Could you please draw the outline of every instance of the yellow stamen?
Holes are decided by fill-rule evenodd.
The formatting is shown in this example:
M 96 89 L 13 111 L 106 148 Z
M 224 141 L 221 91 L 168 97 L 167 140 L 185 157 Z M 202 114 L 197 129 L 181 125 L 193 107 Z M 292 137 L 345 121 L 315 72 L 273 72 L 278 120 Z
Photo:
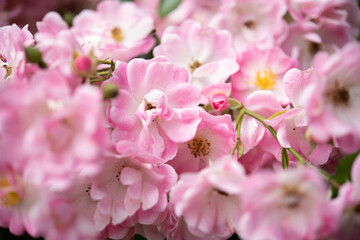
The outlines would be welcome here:
M 189 68 L 191 73 L 195 71 L 197 68 L 201 67 L 201 63 L 196 60 L 194 61 L 189 64 Z
M 267 90 L 271 89 L 275 86 L 276 82 L 276 76 L 272 71 L 271 69 L 266 69 L 262 71 L 257 71 L 256 76 L 256 80 L 254 83 L 254 85 L 258 86 L 259 88 L 263 90 Z
M 121 29 L 117 27 L 115 27 L 111 29 L 110 34 L 113 39 L 117 42 L 119 42 L 123 40 L 123 33 Z
M 6 71 L 6 76 L 5 74 L 4 80 L 6 80 L 12 73 L 12 67 L 11 66 L 3 65 L 3 67 L 4 67 Z
M 19 195 L 15 192 L 10 192 L 6 193 L 0 197 L 0 205 L 5 206 L 3 207 L 8 207 L 15 206 L 19 204 L 21 199 Z
M 0 206 L 6 207 L 10 207 L 18 205 L 20 203 L 21 199 L 19 195 L 16 191 L 16 189 L 11 183 L 8 178 L 4 177 L 0 178 Z

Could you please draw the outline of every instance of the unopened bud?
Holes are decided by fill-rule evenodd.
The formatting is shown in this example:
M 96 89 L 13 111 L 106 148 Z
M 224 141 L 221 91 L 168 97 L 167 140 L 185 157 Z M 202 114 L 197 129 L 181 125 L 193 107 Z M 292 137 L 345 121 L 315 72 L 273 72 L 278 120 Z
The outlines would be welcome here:
M 74 64 L 77 72 L 82 76 L 88 76 L 92 74 L 94 68 L 94 64 L 93 60 L 90 57 L 83 55 L 76 57 L 75 61 L 74 59 Z
M 41 68 L 45 68 L 47 67 L 45 63 L 42 59 L 42 54 L 37 48 L 33 47 L 26 47 L 24 48 L 26 56 L 26 60 L 31 63 L 37 63 Z
M 119 90 L 117 85 L 113 83 L 107 83 L 102 86 L 103 96 L 104 100 L 115 98 L 117 95 L 118 97 Z

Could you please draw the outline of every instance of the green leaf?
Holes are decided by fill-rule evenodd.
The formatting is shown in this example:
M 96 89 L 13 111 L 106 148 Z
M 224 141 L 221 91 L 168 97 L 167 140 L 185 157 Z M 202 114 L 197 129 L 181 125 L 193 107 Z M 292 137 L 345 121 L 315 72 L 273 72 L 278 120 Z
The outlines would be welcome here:
M 42 54 L 37 48 L 33 47 L 25 47 L 24 50 L 25 50 L 26 60 L 31 63 L 37 63 L 41 68 L 45 68 L 47 67 L 45 63 L 42 59 Z
M 158 13 L 161 18 L 163 18 L 178 7 L 182 1 L 183 0 L 160 0 L 160 1 L 158 9 Z
M 332 178 L 341 185 L 345 183 L 346 182 L 351 181 L 351 169 L 354 161 L 359 152 L 346 156 L 344 159 L 340 159 L 338 163 L 339 164 L 336 170 L 336 173 Z M 333 189 L 333 197 L 336 197 L 337 193 L 337 189 Z
M 243 106 L 242 103 L 241 103 L 235 99 L 231 98 L 228 98 L 228 103 L 230 104 L 229 108 L 234 110 L 239 108 Z

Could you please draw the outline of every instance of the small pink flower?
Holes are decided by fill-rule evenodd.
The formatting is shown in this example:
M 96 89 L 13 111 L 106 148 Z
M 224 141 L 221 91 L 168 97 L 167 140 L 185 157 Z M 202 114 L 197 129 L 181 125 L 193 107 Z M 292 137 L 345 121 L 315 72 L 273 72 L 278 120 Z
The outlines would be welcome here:
M 82 83 L 83 77 L 87 77 L 92 74 L 95 67 L 95 63 L 90 51 L 85 51 L 80 44 L 75 38 L 74 34 L 70 30 L 65 22 L 58 13 L 52 12 L 48 12 L 42 21 L 37 23 L 39 31 L 34 35 L 37 42 L 36 46 L 42 51 L 42 57 L 48 68 L 56 71 L 64 76 L 67 80 L 70 87 L 74 89 Z
M 200 112 L 201 121 L 198 126 L 195 137 L 187 142 L 178 144 L 178 153 L 173 159 L 168 162 L 169 165 L 173 166 L 178 174 L 191 171 L 192 172 L 197 172 L 209 166 L 218 159 L 229 154 L 235 143 L 235 134 L 230 115 L 214 116 L 201 109 Z
M 182 143 L 191 140 L 195 135 L 197 126 L 201 120 L 199 116 L 199 109 L 195 107 L 199 104 L 200 96 L 200 92 L 196 87 L 189 84 L 186 71 L 183 69 L 178 69 L 164 58 L 159 57 L 151 60 L 135 59 L 129 62 L 129 64 L 118 62 L 113 76 L 109 81 L 119 85 L 120 93 L 118 97 L 112 100 L 107 112 L 109 122 L 114 128 L 112 137 L 112 141 L 117 144 L 117 149 L 120 154 L 131 151 L 144 151 L 162 158 L 166 161 L 174 157 L 177 151 L 177 143 Z
M 333 239 L 343 239 L 356 240 L 360 233 L 360 227 L 359 214 L 358 209 L 360 205 L 360 155 L 358 155 L 355 160 L 352 166 L 351 172 L 351 176 L 352 182 L 348 182 L 342 185 L 339 191 L 339 196 L 334 200 L 334 204 L 339 210 L 341 215 L 337 224 L 338 230 L 336 234 L 334 234 L 335 238 Z
M 238 61 L 240 68 L 238 72 L 232 76 L 232 96 L 242 102 L 252 93 L 259 90 L 268 90 L 273 92 L 276 96 L 279 102 L 283 105 L 286 105 L 290 102 L 285 93 L 282 79 L 287 70 L 296 65 L 296 62 L 285 54 L 283 52 L 280 48 L 274 47 L 268 50 L 261 50 L 253 46 L 238 55 Z
M 234 225 L 239 219 L 242 212 L 242 203 L 240 196 L 243 187 L 242 183 L 245 179 L 245 175 L 244 170 L 240 164 L 234 161 L 229 155 L 221 159 L 218 159 L 212 166 L 197 173 L 186 173 L 181 176 L 179 181 L 173 188 L 170 195 L 170 199 L 174 204 L 175 213 L 178 217 L 182 216 L 187 226 L 190 233 L 200 238 L 211 237 L 223 239 L 230 236 L 233 230 Z
M 134 3 L 128 2 L 121 2 L 113 0 L 109 0 L 98 3 L 96 10 L 84 10 L 74 18 L 72 30 L 80 44 L 89 51 L 93 48 L 95 56 L 101 59 L 111 58 L 115 60 L 122 60 L 127 61 L 141 54 L 147 53 L 155 45 L 155 40 L 150 34 L 154 27 L 152 18 L 144 11 L 137 7 Z
M 209 102 L 212 107 L 216 112 L 220 112 L 224 110 L 230 105 L 228 102 L 228 97 L 230 94 L 231 89 L 231 85 L 229 84 L 221 83 L 219 84 L 211 85 L 202 89 L 201 94 L 206 97 L 207 97 Z
M 26 62 L 24 48 L 29 46 L 33 44 L 34 42 L 32 34 L 27 30 L 28 26 L 27 25 L 21 29 L 17 25 L 13 24 L 14 25 L 8 26 L 0 27 L 0 43 L 1 41 L 0 50 L 0 87 L 10 82 L 26 82 Z
M 39 71 L 33 77 L 30 84 L 26 85 L 17 84 L 4 89 L 0 93 L 0 100 L 2 107 L 0 121 L 0 150 L 6 152 L 0 159 L 0 164 L 10 165 L 17 169 L 25 165 L 25 173 L 29 178 L 42 183 L 55 189 L 62 189 L 68 187 L 73 182 L 68 177 L 69 173 L 76 172 L 88 176 L 92 176 L 101 170 L 98 159 L 107 142 L 108 133 L 103 124 L 102 94 L 99 89 L 85 84 L 77 88 L 72 96 L 65 80 L 58 72 L 48 71 Z M 10 94 L 20 94 L 18 98 L 3 98 Z
M 97 228 L 102 230 L 110 224 L 113 226 L 131 221 L 130 218 L 135 217 L 137 223 L 149 225 L 154 224 L 161 215 L 166 209 L 167 203 L 167 194 L 170 188 L 176 183 L 177 175 L 172 167 L 166 164 L 158 166 L 140 163 L 137 159 L 122 158 L 116 155 L 106 159 L 104 169 L 94 180 L 94 184 L 91 189 L 91 197 L 98 202 L 94 217 Z
M 276 173 L 268 171 L 262 171 L 252 174 L 243 185 L 242 197 L 243 211 L 244 211 L 237 229 L 237 233 L 242 237 L 246 239 L 315 239 L 329 232 L 324 227 L 329 224 L 330 220 L 336 220 L 336 212 L 331 215 L 332 209 L 327 199 L 327 189 L 325 184 L 318 172 L 309 168 L 298 168 L 296 169 L 290 169 L 285 172 Z
M 166 29 L 161 40 L 161 44 L 154 49 L 154 55 L 158 56 L 162 55 L 168 57 L 171 62 L 180 67 L 186 68 L 188 72 L 191 84 L 195 85 L 201 89 L 212 84 L 224 83 L 231 74 L 235 73 L 238 69 L 235 52 L 232 48 L 231 35 L 227 30 L 218 30 L 208 27 L 204 27 L 192 20 L 188 20 L 178 27 L 171 26 Z
M 278 0 L 273 1 L 255 0 L 251 1 L 247 0 L 223 0 L 219 13 L 212 18 L 210 22 L 210 26 L 214 26 L 219 29 L 227 29 L 232 33 L 236 50 L 240 53 L 248 48 L 247 47 L 254 44 L 261 49 L 268 49 L 274 46 L 278 46 L 283 41 L 287 31 L 287 25 L 283 18 L 287 9 L 284 1 Z
M 310 77 L 312 82 L 307 86 L 302 95 L 302 103 L 309 118 L 309 130 L 313 139 L 318 142 L 325 142 L 333 138 L 340 139 L 352 135 L 356 138 L 359 138 L 360 130 L 360 124 L 357 120 L 360 116 L 359 106 L 360 98 L 360 84 L 358 76 L 360 73 L 360 68 L 358 64 L 360 57 L 360 45 L 357 43 L 350 43 L 337 52 L 329 56 L 324 53 L 320 54 L 315 58 L 313 71 Z M 359 145 L 353 147 L 358 150 Z M 352 145 L 356 144 L 356 140 Z

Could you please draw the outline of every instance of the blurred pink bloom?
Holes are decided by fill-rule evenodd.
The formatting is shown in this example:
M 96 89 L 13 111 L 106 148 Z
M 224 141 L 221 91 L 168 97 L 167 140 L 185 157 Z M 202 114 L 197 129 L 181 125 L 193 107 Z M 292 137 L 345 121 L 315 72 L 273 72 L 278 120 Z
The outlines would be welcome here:
M 360 84 L 358 76 L 360 75 L 360 66 L 358 63 L 360 59 L 360 45 L 357 43 L 350 43 L 340 50 L 330 56 L 324 53 L 317 55 L 314 61 L 314 68 L 311 74 L 311 84 L 308 85 L 302 95 L 302 103 L 309 118 L 309 130 L 313 139 L 318 142 L 326 142 L 332 138 L 339 139 L 352 134 L 355 138 L 359 138 L 360 130 L 360 122 L 356 120 L 360 118 Z M 349 138 L 346 143 L 353 146 L 354 151 L 359 148 L 358 141 L 353 141 Z
M 49 69 L 55 70 L 66 78 L 70 87 L 74 89 L 82 83 L 84 77 L 89 76 L 95 68 L 95 60 L 90 57 L 90 51 L 86 52 L 77 41 L 65 22 L 58 13 L 52 12 L 47 13 L 41 22 L 37 22 L 37 26 L 39 30 L 35 35 L 36 43 L 37 48 L 42 52 L 43 59 Z M 87 68 L 83 70 L 84 66 L 80 66 L 79 59 L 87 60 Z
M 280 44 L 283 40 L 287 33 L 287 25 L 283 17 L 287 10 L 284 1 L 280 0 L 269 1 L 259 0 L 223 0 L 219 13 L 212 18 L 210 25 L 220 29 L 228 29 L 233 35 L 235 48 L 240 53 L 248 48 L 248 46 L 254 44 L 261 49 L 269 49 Z
M 252 174 L 243 184 L 242 198 L 243 210 L 244 211 L 237 229 L 237 233 L 245 239 L 272 239 L 276 240 L 287 239 L 315 239 L 328 234 L 336 228 L 337 216 L 336 211 L 330 207 L 330 204 L 327 199 L 327 190 L 326 186 L 318 172 L 309 168 L 298 168 L 289 170 L 278 174 L 268 171 L 262 171 Z M 336 223 L 331 225 L 330 222 Z
M 203 27 L 198 23 L 192 20 L 188 20 L 178 27 L 171 26 L 166 29 L 161 39 L 161 44 L 154 49 L 154 55 L 157 56 L 163 55 L 169 58 L 170 61 L 176 65 L 187 69 L 191 83 L 201 89 L 212 84 L 223 83 L 230 77 L 230 75 L 236 72 L 238 68 L 236 61 L 236 55 L 232 47 L 232 42 L 231 34 L 225 30 L 218 30 L 208 27 Z
M 24 48 L 29 46 L 33 44 L 34 42 L 32 34 L 28 31 L 26 26 L 21 29 L 15 24 L 8 26 L 0 27 L 0 85 L 0 89 L 6 84 L 10 82 L 26 82 L 26 62 Z
M 291 69 L 285 74 L 284 79 L 285 90 L 294 107 L 296 107 L 288 110 L 282 114 L 271 120 L 267 120 L 266 123 L 272 126 L 277 131 L 277 135 L 280 145 L 284 148 L 292 148 L 303 156 L 315 165 L 324 165 L 328 160 L 333 147 L 326 143 L 318 143 L 311 147 L 311 139 L 305 136 L 308 124 L 308 118 L 304 110 L 301 106 L 300 99 L 305 87 L 310 83 L 310 71 L 302 72 L 296 69 Z M 294 159 L 294 156 L 290 155 L 290 158 Z
M 42 199 L 46 198 L 47 193 L 47 189 L 38 184 L 28 179 L 24 178 L 22 171 L 15 171 L 8 167 L 1 168 L 0 175 L 0 226 L 3 227 L 9 228 L 10 232 L 17 235 L 22 235 L 25 231 L 34 237 L 39 236 L 39 229 L 34 220 L 39 214 L 43 207 L 42 203 Z
M 197 173 L 186 173 L 182 174 L 179 181 L 173 188 L 170 194 L 170 201 L 174 203 L 175 214 L 179 217 L 182 215 L 190 233 L 200 238 L 211 237 L 215 239 L 227 239 L 233 232 L 234 226 L 239 219 L 242 213 L 242 200 L 239 198 L 242 193 L 242 184 L 245 179 L 245 172 L 241 165 L 235 161 L 229 155 L 216 161 L 212 166 Z
M 94 184 L 91 189 L 91 197 L 98 202 L 94 217 L 96 226 L 100 230 L 104 229 L 109 225 L 115 232 L 120 230 L 115 228 L 119 224 L 123 224 L 128 227 L 132 226 L 136 223 L 148 225 L 154 224 L 166 209 L 167 203 L 167 193 L 177 180 L 177 175 L 172 167 L 166 164 L 158 166 L 140 163 L 137 159 L 121 158 L 115 155 L 106 159 L 104 169 L 94 180 Z M 135 223 L 132 225 L 127 225 L 131 222 Z M 135 221 L 131 220 L 135 217 Z
M 351 172 L 351 176 L 352 182 L 348 182 L 341 186 L 338 197 L 334 200 L 334 204 L 340 209 L 342 215 L 338 223 L 339 230 L 335 235 L 333 239 L 341 239 L 356 240 L 360 234 L 359 208 L 360 204 L 360 155 L 358 155 L 355 160 L 352 166 Z
M 232 123 L 230 115 L 214 116 L 201 109 L 200 112 L 201 121 L 198 126 L 195 137 L 187 142 L 178 144 L 178 152 L 174 159 L 170 160 L 168 164 L 174 167 L 178 174 L 191 171 L 192 172 L 197 172 L 209 166 L 220 158 L 229 154 L 235 143 L 235 136 L 234 127 Z
M 296 62 L 285 54 L 283 52 L 279 47 L 274 47 L 268 50 L 261 50 L 254 46 L 253 46 L 238 55 L 238 62 L 240 66 L 240 70 L 232 76 L 232 96 L 242 102 L 252 93 L 259 90 L 268 90 L 273 92 L 276 96 L 279 102 L 283 105 L 289 104 L 289 100 L 285 93 L 282 79 L 287 70 L 296 66 Z
M 161 158 L 165 161 L 174 157 L 177 152 L 177 143 L 181 143 L 186 142 L 194 138 L 198 124 L 201 120 L 199 116 L 199 109 L 194 107 L 198 105 L 200 98 L 200 93 L 198 89 L 188 83 L 187 73 L 185 69 L 179 69 L 165 59 L 159 57 L 151 60 L 135 59 L 128 63 L 118 62 L 114 73 L 110 81 L 118 85 L 120 89 L 120 93 L 118 97 L 112 100 L 107 112 L 109 122 L 114 128 L 112 136 L 112 141 L 117 144 L 117 149 L 120 154 L 134 150 L 138 151 L 142 150 Z
M 26 175 L 35 182 L 42 183 L 55 189 L 63 189 L 72 184 L 72 180 L 67 176 L 72 172 L 77 172 L 83 175 L 92 176 L 100 170 L 98 159 L 100 153 L 107 143 L 108 132 L 103 125 L 102 95 L 97 88 L 87 85 L 83 85 L 75 90 L 72 96 L 65 79 L 56 72 L 48 71 L 40 71 L 34 75 L 29 85 L 15 85 L 4 89 L 0 94 L 0 100 L 2 107 L 0 116 L 0 149 L 6 153 L 0 159 L 2 163 L 11 165 L 16 169 L 26 166 Z M 22 97 L 20 98 L 5 98 L 12 93 Z
M 149 52 L 155 44 L 155 40 L 150 34 L 154 27 L 152 18 L 145 12 L 139 8 L 134 3 L 128 2 L 123 2 L 112 0 L 108 0 L 99 3 L 96 10 L 84 10 L 74 18 L 72 30 L 80 44 L 88 51 L 93 50 L 95 56 L 101 59 L 105 59 L 110 58 L 116 60 L 122 60 L 127 61 L 139 55 Z

